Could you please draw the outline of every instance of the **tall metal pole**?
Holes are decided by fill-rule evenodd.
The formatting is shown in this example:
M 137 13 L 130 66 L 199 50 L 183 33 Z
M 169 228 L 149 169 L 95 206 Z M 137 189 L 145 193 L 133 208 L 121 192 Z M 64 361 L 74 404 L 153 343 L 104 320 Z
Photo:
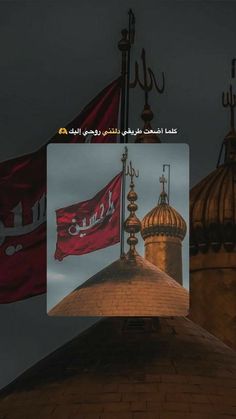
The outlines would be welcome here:
M 236 58 L 232 59 L 231 66 L 231 77 L 234 78 L 235 78 L 235 69 L 236 59 L 234 59 Z
M 121 73 L 121 94 L 120 115 L 120 143 L 124 143 L 125 142 L 124 137 L 122 134 L 123 130 L 124 132 L 125 122 L 125 118 L 126 96 L 126 85 L 127 63 L 127 53 L 129 49 L 129 47 L 128 32 L 126 28 L 121 31 L 122 35 L 122 39 L 118 42 L 118 47 L 122 54 Z
M 125 183 L 126 177 L 126 164 L 128 156 L 128 149 L 126 146 L 125 149 L 121 159 L 122 163 L 122 173 L 123 171 L 122 180 L 122 197 L 121 216 L 120 236 L 120 255 L 121 259 L 125 255 L 124 248 L 124 232 L 125 212 L 125 191 L 126 181 Z
M 127 67 L 126 88 L 126 111 L 125 124 L 125 128 L 126 132 L 128 130 L 129 120 L 129 102 L 130 76 L 130 72 L 131 46 L 134 42 L 135 30 L 135 17 L 133 12 L 131 8 L 128 13 L 129 15 L 129 23 L 128 38 L 129 44 L 127 60 Z M 123 138 L 125 138 L 125 142 L 128 143 L 129 141 L 128 134 Z

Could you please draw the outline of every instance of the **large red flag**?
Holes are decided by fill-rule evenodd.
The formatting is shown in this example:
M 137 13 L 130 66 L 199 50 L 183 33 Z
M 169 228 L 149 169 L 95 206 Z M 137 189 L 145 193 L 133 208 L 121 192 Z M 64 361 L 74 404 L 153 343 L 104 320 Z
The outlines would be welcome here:
M 35 153 L 2 163 L 0 165 L 0 303 L 6 303 L 18 300 L 45 292 L 46 286 L 46 228 L 45 224 L 46 216 L 46 174 L 45 164 L 46 162 L 44 150 L 42 149 Z
M 88 253 L 116 244 L 120 241 L 120 207 L 121 187 L 122 171 L 99 192 L 92 199 L 75 204 L 67 207 L 56 210 L 57 224 L 57 233 L 58 231 L 55 259 L 62 260 L 65 256 L 72 255 L 82 255 Z
M 7 303 L 23 299 L 46 292 L 46 214 L 45 210 L 46 188 L 46 144 L 36 152 L 4 162 L 0 163 L 0 303 Z M 94 120 L 106 124 L 99 129 L 106 129 L 117 125 L 118 111 L 119 107 L 120 77 L 108 86 L 92 100 L 77 118 L 77 122 L 81 125 L 85 123 L 88 129 Z M 62 136 L 60 142 L 83 142 L 78 138 L 72 136 Z M 55 135 L 50 142 L 59 142 Z

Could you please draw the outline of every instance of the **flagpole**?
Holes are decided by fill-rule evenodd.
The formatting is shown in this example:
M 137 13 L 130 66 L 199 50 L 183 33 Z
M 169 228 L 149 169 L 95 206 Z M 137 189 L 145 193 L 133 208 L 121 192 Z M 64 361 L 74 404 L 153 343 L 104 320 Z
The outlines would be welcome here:
M 129 95 L 130 73 L 130 52 L 131 46 L 134 42 L 135 26 L 135 18 L 131 8 L 128 13 L 129 17 L 129 30 L 125 29 L 121 30 L 122 38 L 118 43 L 118 47 L 122 54 L 121 73 L 121 90 L 120 113 L 120 143 L 124 143 L 128 142 L 128 137 L 123 135 L 124 129 L 126 132 L 128 128 L 129 108 Z
M 126 146 L 124 152 L 122 155 L 121 162 L 122 160 L 122 196 L 121 213 L 121 217 L 120 236 L 120 257 L 123 258 L 125 254 L 124 249 L 124 232 L 125 212 L 125 187 L 126 181 L 125 183 L 126 177 L 126 164 L 128 156 L 128 149 Z
M 130 81 L 130 72 L 131 46 L 134 42 L 135 30 L 135 17 L 133 12 L 131 8 L 128 13 L 129 15 L 129 25 L 128 36 L 129 44 L 127 60 L 127 67 L 126 88 L 126 105 L 125 126 L 125 130 L 128 131 L 129 119 L 129 95 L 130 85 L 129 87 Z M 125 139 L 125 143 L 129 142 L 128 134 L 124 137 Z
M 124 137 L 121 132 L 124 132 L 125 124 L 125 117 L 126 95 L 126 86 L 127 64 L 127 53 L 129 49 L 128 32 L 126 28 L 121 31 L 122 37 L 123 38 L 119 41 L 118 46 L 119 49 L 122 53 L 121 74 L 121 95 L 120 116 L 120 143 L 124 143 L 125 141 Z

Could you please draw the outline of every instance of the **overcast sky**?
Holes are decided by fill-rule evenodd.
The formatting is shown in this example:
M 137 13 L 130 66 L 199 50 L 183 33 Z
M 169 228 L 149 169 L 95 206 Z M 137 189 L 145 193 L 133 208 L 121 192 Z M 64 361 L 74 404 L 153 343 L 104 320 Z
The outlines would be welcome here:
M 48 251 L 47 258 L 48 264 L 47 305 L 49 310 L 66 295 L 94 274 L 115 260 L 119 258 L 120 248 L 119 244 L 81 256 L 72 255 L 65 258 L 60 262 L 54 259 L 56 240 L 56 223 L 55 210 L 67 206 L 90 199 L 121 171 L 122 164 L 120 160 L 125 147 L 120 144 L 56 144 L 48 146 L 47 161 L 47 189 L 48 193 L 47 222 Z M 139 170 L 139 176 L 135 181 L 135 189 L 138 194 L 138 210 L 136 214 L 141 219 L 157 204 L 160 191 L 159 177 L 163 174 L 163 164 L 170 164 L 171 168 L 170 183 L 171 181 L 170 204 L 180 212 L 188 226 L 189 203 L 189 149 L 187 145 L 181 144 L 157 144 L 153 145 L 129 144 L 128 149 L 129 157 L 132 161 L 135 168 Z M 183 244 L 183 272 L 184 286 L 188 288 L 189 265 L 188 267 L 189 241 L 187 234 Z M 142 256 L 144 255 L 144 243 L 139 233 L 137 249 Z M 127 177 L 127 191 L 129 190 L 129 177 Z
M 229 126 L 229 114 L 221 105 L 221 94 L 229 85 L 231 59 L 236 56 L 236 23 L 236 1 L 185 1 L 129 0 L 110 0 L 82 2 L 78 0 L 38 2 L 18 1 L 0 1 L 0 48 L 1 52 L 0 73 L 1 80 L 0 95 L 1 104 L 0 121 L 1 138 L 0 147 L 0 161 L 33 151 L 47 141 L 54 132 L 69 121 L 102 89 L 120 74 L 120 53 L 117 48 L 121 28 L 127 27 L 127 10 L 132 7 L 136 16 L 136 34 L 135 45 L 132 51 L 132 73 L 135 59 L 139 59 L 142 46 L 146 49 L 147 62 L 159 79 L 162 70 L 166 76 L 166 89 L 162 96 L 153 91 L 149 98 L 155 115 L 153 126 L 169 126 L 178 127 L 179 135 L 174 137 L 175 142 L 190 143 L 190 168 L 192 185 L 215 168 L 221 142 Z M 0 307 L 1 346 L 0 351 L 1 387 L 25 369 L 89 325 L 90 319 L 63 319 L 49 318 L 46 314 L 46 299 L 44 295 L 24 301 Z M 130 92 L 130 126 L 140 126 L 140 114 L 143 107 L 143 93 L 137 88 Z M 165 136 L 163 142 L 174 141 Z

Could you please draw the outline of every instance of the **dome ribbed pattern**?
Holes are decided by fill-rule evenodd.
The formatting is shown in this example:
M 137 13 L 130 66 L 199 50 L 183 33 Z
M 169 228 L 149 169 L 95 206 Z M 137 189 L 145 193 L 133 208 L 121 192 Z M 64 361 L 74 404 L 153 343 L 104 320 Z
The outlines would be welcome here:
M 186 224 L 182 216 L 172 207 L 166 203 L 161 203 L 154 208 L 143 218 L 142 223 L 142 228 L 141 232 L 143 239 L 153 235 L 163 235 L 179 237 L 182 241 L 185 236 L 186 232 Z
M 223 164 L 211 173 L 194 187 L 191 191 L 190 196 L 190 209 L 191 231 L 191 253 L 195 255 L 199 251 L 205 252 L 210 248 L 217 251 L 223 246 L 227 251 L 231 251 L 235 248 L 236 240 L 236 208 L 235 204 L 236 200 L 236 164 L 233 162 L 227 164 Z

